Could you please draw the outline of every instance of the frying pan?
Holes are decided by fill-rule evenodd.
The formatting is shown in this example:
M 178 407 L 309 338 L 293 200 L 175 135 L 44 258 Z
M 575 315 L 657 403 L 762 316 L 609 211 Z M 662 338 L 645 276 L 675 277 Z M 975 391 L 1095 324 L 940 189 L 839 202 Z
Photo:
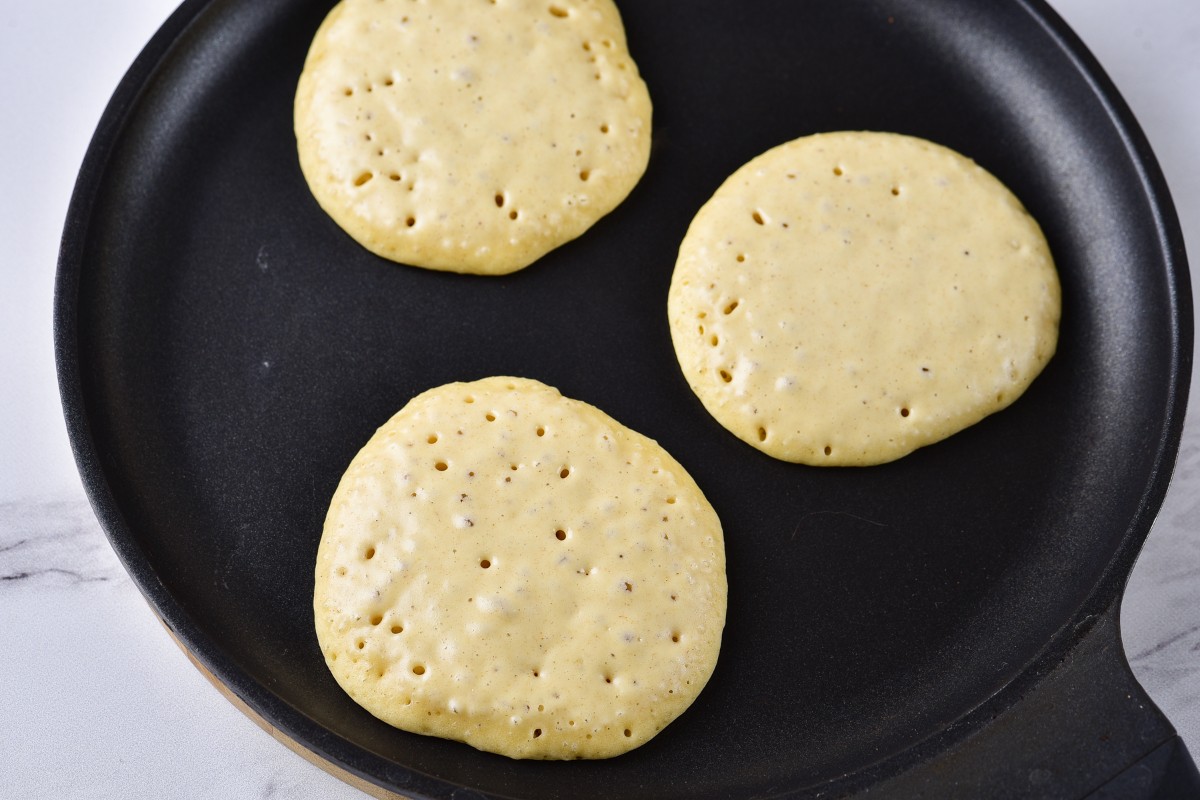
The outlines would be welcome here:
M 66 222 L 56 287 L 56 354 L 67 423 L 85 486 L 115 549 L 148 600 L 186 650 L 240 704 L 297 747 L 383 796 L 454 798 L 969 796 L 1143 796 L 1200 789 L 1190 756 L 1130 674 L 1119 643 L 1117 609 L 1125 580 L 1165 493 L 1181 433 L 1192 354 L 1191 292 L 1179 225 L 1153 154 L 1115 89 L 1067 26 L 1039 0 L 690 0 L 628 0 L 621 5 L 630 43 L 655 100 L 653 151 L 647 175 L 623 205 L 581 237 L 521 272 L 498 280 L 438 273 L 385 263 L 354 244 L 318 209 L 299 172 L 291 128 L 291 98 L 308 44 L 331 0 L 187 0 L 144 49 L 108 105 L 83 165 Z M 334 683 L 319 654 L 311 620 L 312 567 L 326 505 L 345 466 L 377 426 L 424 388 L 495 374 L 536 377 L 664 444 L 696 478 L 725 523 L 730 592 L 728 621 L 716 674 L 692 708 L 646 746 L 609 762 L 521 763 L 387 727 L 353 704 Z M 1001 414 L 892 464 L 866 469 L 818 469 L 776 462 L 732 438 L 708 416 L 687 387 L 671 348 L 664 303 L 678 245 L 694 212 L 732 170 L 767 148 L 810 132 L 849 129 L 889 130 L 929 138 L 965 153 L 1004 180 L 1043 225 L 1062 276 L 1064 312 L 1059 352 L 1025 395 Z

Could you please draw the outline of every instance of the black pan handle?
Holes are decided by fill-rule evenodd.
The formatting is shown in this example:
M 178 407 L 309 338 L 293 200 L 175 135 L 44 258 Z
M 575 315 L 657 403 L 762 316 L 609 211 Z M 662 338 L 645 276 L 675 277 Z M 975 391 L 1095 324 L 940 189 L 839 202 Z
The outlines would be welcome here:
M 992 798 L 996 800 L 1023 798 L 1061 798 L 1075 800 L 1166 800 L 1200 798 L 1200 774 L 1182 741 L 1133 676 L 1121 645 L 1119 633 L 1119 599 L 1101 614 L 1090 617 L 1076 627 L 1071 645 L 1057 662 L 1046 665 L 1032 681 L 1022 696 L 973 733 L 942 752 L 860 793 L 863 798 Z

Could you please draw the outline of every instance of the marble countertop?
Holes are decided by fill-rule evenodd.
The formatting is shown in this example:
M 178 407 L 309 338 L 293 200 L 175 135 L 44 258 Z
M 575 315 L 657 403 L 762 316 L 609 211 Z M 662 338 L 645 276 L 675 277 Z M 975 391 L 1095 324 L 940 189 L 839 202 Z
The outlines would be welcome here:
M 57 393 L 51 333 L 51 302 L 58 241 L 74 177 L 104 105 L 134 56 L 175 6 L 175 0 L 42 0 L 7 7 L 0 28 L 0 106 L 6 110 L 0 129 L 0 240 L 6 247 L 0 270 L 0 495 L 0 705 L 7 723 L 0 732 L 4 795 L 27 798 L 360 798 L 365 797 L 280 745 L 226 701 L 175 646 L 115 557 L 86 500 L 71 457 Z M 1052 4 L 1091 48 L 1138 117 L 1165 172 L 1194 262 L 1200 252 L 1200 12 L 1196 0 L 1052 0 Z M 1130 579 L 1121 616 L 1125 649 L 1137 678 L 1179 731 L 1193 754 L 1200 754 L 1200 417 L 1195 386 L 1172 488 Z

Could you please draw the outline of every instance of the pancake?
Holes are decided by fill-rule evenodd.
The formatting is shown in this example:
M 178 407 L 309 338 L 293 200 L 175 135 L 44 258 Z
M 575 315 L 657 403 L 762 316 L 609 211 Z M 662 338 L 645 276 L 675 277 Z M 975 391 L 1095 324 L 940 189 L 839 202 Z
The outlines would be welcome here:
M 887 462 L 945 438 L 1008 406 L 1023 393 L 1055 353 L 1061 309 L 1060 285 L 1047 242 L 1035 220 L 1000 181 L 965 156 L 928 141 L 890 133 L 842 132 L 806 136 L 767 151 L 732 174 L 696 215 L 681 245 L 667 300 L 671 337 L 683 374 L 707 411 L 732 434 L 775 458 L 812 465 L 872 465 Z
M 500 377 L 434 388 L 416 397 L 378 431 L 352 461 L 332 498 L 317 556 L 314 601 L 316 633 L 328 667 L 348 695 L 377 717 L 404 730 L 457 740 L 514 758 L 565 759 L 611 757 L 647 742 L 688 707 L 704 687 L 716 664 L 727 606 L 723 534 L 716 514 L 687 472 L 658 445 L 585 403 L 568 399 L 537 381 Z
M 516 271 L 580 235 L 624 200 L 646 169 L 650 149 L 651 101 L 627 48 L 621 20 L 612 0 L 437 0 L 344 0 L 332 10 L 314 37 L 295 95 L 294 120 L 300 166 L 317 202 L 355 241 L 384 258 L 423 268 L 493 275 Z

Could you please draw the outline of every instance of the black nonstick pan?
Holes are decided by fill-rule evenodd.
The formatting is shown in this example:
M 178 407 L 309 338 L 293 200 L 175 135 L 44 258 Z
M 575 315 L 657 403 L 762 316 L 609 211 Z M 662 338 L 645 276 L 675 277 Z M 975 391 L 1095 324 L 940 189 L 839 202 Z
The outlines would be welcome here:
M 357 246 L 319 210 L 300 175 L 291 126 L 292 93 L 309 43 L 331 0 L 187 0 L 145 48 L 106 109 L 81 171 L 63 237 L 55 309 L 57 357 L 66 418 L 85 486 L 116 551 L 160 617 L 198 663 L 266 725 L 332 769 L 364 781 L 382 796 L 450 798 L 1017 797 L 1168 797 L 1200 791 L 1194 765 L 1169 725 L 1133 680 L 1119 644 L 1117 610 L 1125 580 L 1165 493 L 1180 436 L 1192 358 L 1192 304 L 1182 239 L 1162 175 L 1136 123 L 1104 73 L 1060 19 L 1039 0 L 623 0 L 627 37 L 655 101 L 653 152 L 645 178 L 624 204 L 583 236 L 515 275 L 490 280 L 390 265 Z M 659 441 L 690 471 L 724 520 L 730 611 L 717 671 L 694 706 L 646 746 L 608 762 L 521 763 L 387 727 L 350 702 L 325 669 L 312 628 L 313 561 L 327 503 L 348 460 L 383 421 L 426 387 L 498 374 L 539 378 Z M 736 440 L 708 417 L 685 383 L 671 348 L 664 303 L 678 245 L 693 214 L 730 172 L 763 150 L 807 133 L 849 129 L 889 130 L 929 138 L 972 157 L 1003 180 L 1043 225 L 1061 272 L 1065 310 L 1058 354 L 1021 400 L 966 431 L 887 466 L 821 470 L 774 461 Z

